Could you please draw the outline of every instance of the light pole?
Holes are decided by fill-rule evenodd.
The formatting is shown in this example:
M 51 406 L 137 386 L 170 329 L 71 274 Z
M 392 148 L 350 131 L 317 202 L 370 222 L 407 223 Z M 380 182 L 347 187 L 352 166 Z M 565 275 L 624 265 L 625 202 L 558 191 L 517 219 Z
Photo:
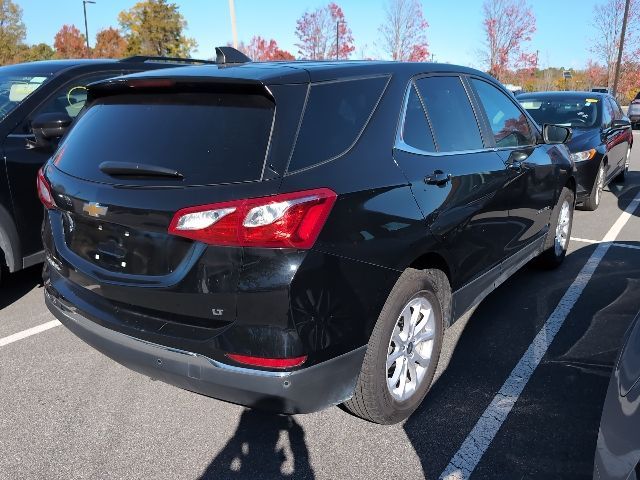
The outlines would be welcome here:
M 234 0 L 229 0 L 229 5 L 231 25 L 232 30 L 233 42 L 233 46 L 236 50 L 238 47 L 238 40 L 236 23 L 235 4 Z
M 623 51 L 624 47 L 624 43 L 630 6 L 630 0 L 626 0 L 624 13 L 623 18 L 622 30 L 621 32 L 617 60 L 615 68 L 613 89 L 612 94 L 614 97 L 617 96 L 617 92 L 620 74 L 620 70 Z
M 97 3 L 93 0 L 83 0 L 84 21 L 85 23 L 85 30 L 87 49 L 87 55 L 91 56 L 90 55 L 90 47 L 89 42 L 88 27 L 87 18 L 86 5 L 87 3 L 92 4 L 93 4 Z

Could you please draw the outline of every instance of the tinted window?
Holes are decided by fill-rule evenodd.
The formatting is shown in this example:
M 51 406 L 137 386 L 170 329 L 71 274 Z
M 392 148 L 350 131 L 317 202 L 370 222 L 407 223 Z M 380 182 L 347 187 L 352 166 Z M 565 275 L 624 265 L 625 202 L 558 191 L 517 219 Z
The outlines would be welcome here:
M 207 95 L 183 94 L 162 95 L 138 94 L 105 98 L 92 105 L 82 114 L 61 145 L 59 158 L 55 161 L 60 169 L 81 178 L 122 183 L 140 183 L 140 180 L 108 176 L 99 170 L 100 163 L 107 161 L 136 162 L 171 168 L 181 173 L 186 184 L 213 184 L 255 180 L 260 178 L 271 129 L 274 107 L 273 103 L 260 95 L 211 94 Z
M 611 106 L 605 99 L 602 110 L 603 110 L 602 124 L 604 128 L 609 128 L 611 125 L 612 121 L 614 117 Z
M 12 71 L 11 67 L 0 70 L 0 119 L 5 117 L 25 99 L 43 85 L 49 78 L 51 74 L 14 75 L 7 73 Z
M 613 118 L 617 120 L 622 119 L 623 115 L 623 113 L 617 102 L 614 98 L 610 97 L 609 96 L 608 100 L 610 104 Z
M 407 103 L 405 117 L 402 132 L 402 139 L 408 145 L 423 151 L 434 152 L 435 147 L 431 131 L 420 99 L 415 89 L 412 85 Z
M 373 78 L 315 84 L 311 87 L 304 116 L 292 158 L 288 170 L 293 171 L 308 167 L 336 157 L 344 153 L 356 140 L 361 133 L 373 111 L 387 83 L 387 77 Z
M 465 90 L 459 77 L 431 77 L 417 80 L 416 84 L 423 99 L 433 131 L 438 151 L 444 152 L 474 150 L 483 148 L 483 144 L 473 110 Z
M 494 136 L 497 147 L 510 147 L 530 145 L 535 143 L 526 117 L 522 111 L 512 102 L 510 98 L 497 88 L 484 81 L 472 79 L 472 82 L 477 92 L 488 118 L 489 124 Z
M 576 128 L 592 128 L 598 125 L 600 120 L 600 110 L 602 110 L 602 103 L 597 99 L 587 93 L 583 96 L 573 95 L 562 95 L 556 94 L 536 96 L 519 97 L 518 100 L 522 105 L 539 125 L 550 124 L 555 124 L 569 126 Z
M 76 117 L 84 106 L 87 98 L 87 85 L 94 82 L 114 77 L 120 74 L 116 72 L 100 73 L 83 77 L 72 82 L 66 85 L 56 92 L 36 113 L 36 115 L 42 113 L 65 113 L 72 118 Z

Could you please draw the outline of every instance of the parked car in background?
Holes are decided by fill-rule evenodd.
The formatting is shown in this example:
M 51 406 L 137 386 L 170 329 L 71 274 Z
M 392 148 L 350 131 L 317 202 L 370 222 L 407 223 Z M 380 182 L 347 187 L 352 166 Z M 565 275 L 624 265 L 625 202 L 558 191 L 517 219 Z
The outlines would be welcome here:
M 508 91 L 488 75 L 472 69 L 433 63 L 349 62 L 248 63 L 230 68 L 207 66 L 149 72 L 90 85 L 90 103 L 39 176 L 39 188 L 47 213 L 43 234 L 47 261 L 44 268 L 45 304 L 72 332 L 110 357 L 136 371 L 186 389 L 226 401 L 288 413 L 310 412 L 343 402 L 352 413 L 378 423 L 395 423 L 411 415 L 428 392 L 437 366 L 444 330 L 532 258 L 551 268 L 563 262 L 570 237 L 576 184 L 566 142 L 571 130 L 557 125 L 539 129 Z
M 610 92 L 609 88 L 607 87 L 595 87 L 591 89 L 591 92 L 598 93 L 602 93 L 609 94 Z
M 628 110 L 627 115 L 630 120 L 632 124 L 635 128 L 640 128 L 640 93 L 639 91 L 635 98 L 631 103 Z
M 594 469 L 594 480 L 636 480 L 640 479 L 640 402 L 640 313 L 632 323 L 627 333 L 611 377 L 605 401 L 598 435 Z
M 556 124 L 568 126 L 573 129 L 573 135 L 568 146 L 575 164 L 578 182 L 577 201 L 587 210 L 596 210 L 600 202 L 603 188 L 614 179 L 624 182 L 629 166 L 630 153 L 633 145 L 633 136 L 630 122 L 615 99 L 610 95 L 602 93 L 564 92 L 542 92 L 523 94 L 517 99 L 539 124 Z
M 154 57 L 133 57 L 121 60 L 61 60 L 36 62 L 0 67 L 0 150 L 2 154 L 2 167 L 0 171 L 0 279 L 4 269 L 13 272 L 44 261 L 40 231 L 43 217 L 43 210 L 34 186 L 38 170 L 51 155 L 57 145 L 56 131 L 69 125 L 83 107 L 87 96 L 87 85 L 92 82 L 116 76 L 142 71 L 167 67 L 168 62 L 186 64 L 194 60 L 165 59 Z M 53 117 L 59 124 L 49 122 Z

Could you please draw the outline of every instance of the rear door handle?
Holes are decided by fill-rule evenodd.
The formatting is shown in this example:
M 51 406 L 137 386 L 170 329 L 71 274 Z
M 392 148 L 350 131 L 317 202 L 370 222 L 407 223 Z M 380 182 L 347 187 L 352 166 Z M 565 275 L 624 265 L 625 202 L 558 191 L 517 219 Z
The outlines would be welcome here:
M 425 177 L 424 180 L 425 184 L 443 186 L 451 180 L 451 174 L 446 174 L 440 170 L 436 170 L 431 174 Z

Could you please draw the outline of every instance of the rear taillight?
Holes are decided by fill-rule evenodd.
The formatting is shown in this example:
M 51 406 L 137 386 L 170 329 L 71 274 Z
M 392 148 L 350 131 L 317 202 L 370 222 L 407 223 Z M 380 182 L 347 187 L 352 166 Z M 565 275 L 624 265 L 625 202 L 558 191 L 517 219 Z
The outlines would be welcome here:
M 38 195 L 40 199 L 43 204 L 47 209 L 51 209 L 56 207 L 51 190 L 49 183 L 44 175 L 43 168 L 38 171 L 37 180 L 37 187 Z
M 329 189 L 323 188 L 298 192 L 184 208 L 175 214 L 169 227 L 169 233 L 214 245 L 248 246 L 272 248 L 291 248 L 308 249 L 312 247 L 326 220 L 336 199 L 336 194 Z
M 272 358 L 258 357 L 235 354 L 227 354 L 228 357 L 237 362 L 242 364 L 267 368 L 280 369 L 296 367 L 302 365 L 307 360 L 307 356 L 283 358 Z

